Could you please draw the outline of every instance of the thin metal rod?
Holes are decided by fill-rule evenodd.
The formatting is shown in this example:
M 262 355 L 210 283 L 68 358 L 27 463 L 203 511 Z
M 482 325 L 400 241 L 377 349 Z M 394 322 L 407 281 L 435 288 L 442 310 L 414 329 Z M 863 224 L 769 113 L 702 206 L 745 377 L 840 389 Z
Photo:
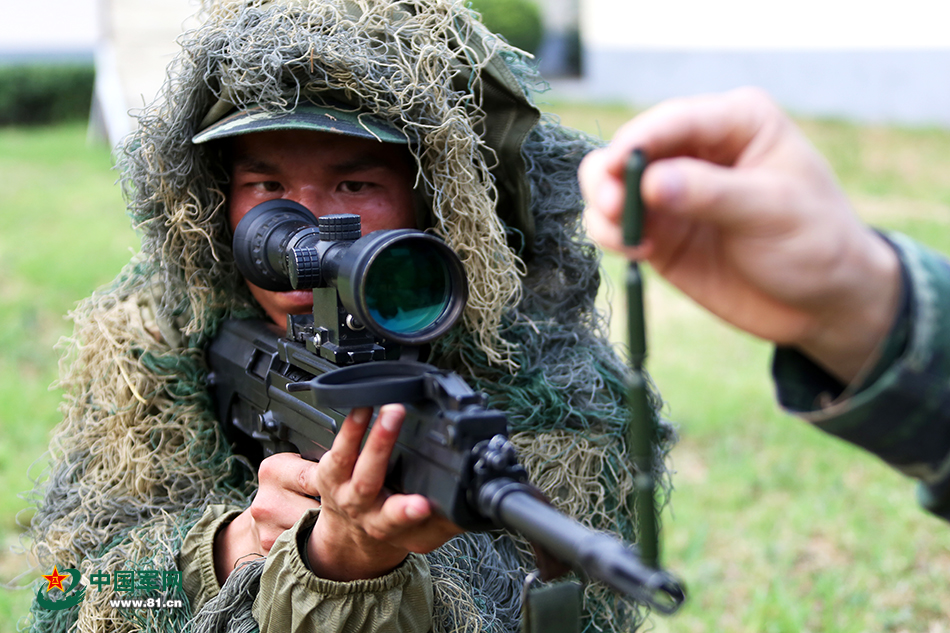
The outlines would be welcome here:
M 628 435 L 628 443 L 636 472 L 631 504 L 636 513 L 638 529 L 638 546 L 642 562 L 655 569 L 659 569 L 659 541 L 654 479 L 657 432 L 655 418 L 649 404 L 644 363 L 647 355 L 643 293 L 643 282 L 638 263 L 632 260 L 628 266 L 626 281 L 628 324 L 628 337 L 631 373 L 627 394 L 627 402 L 632 415 Z M 626 171 L 626 197 L 623 224 L 625 246 L 638 246 L 642 240 L 644 208 L 640 193 L 640 183 L 648 158 L 639 150 L 635 150 L 630 157 Z

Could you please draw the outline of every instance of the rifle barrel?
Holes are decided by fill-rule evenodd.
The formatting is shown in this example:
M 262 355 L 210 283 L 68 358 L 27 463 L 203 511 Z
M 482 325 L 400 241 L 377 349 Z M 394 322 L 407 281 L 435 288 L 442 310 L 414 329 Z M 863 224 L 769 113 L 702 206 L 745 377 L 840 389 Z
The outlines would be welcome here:
M 666 572 L 644 564 L 635 550 L 609 534 L 590 529 L 554 508 L 532 486 L 503 477 L 486 482 L 478 492 L 477 501 L 480 511 L 499 525 L 521 534 L 576 571 L 590 578 L 604 583 L 619 592 L 649 604 L 658 611 L 668 614 L 676 611 L 686 597 L 680 584 Z

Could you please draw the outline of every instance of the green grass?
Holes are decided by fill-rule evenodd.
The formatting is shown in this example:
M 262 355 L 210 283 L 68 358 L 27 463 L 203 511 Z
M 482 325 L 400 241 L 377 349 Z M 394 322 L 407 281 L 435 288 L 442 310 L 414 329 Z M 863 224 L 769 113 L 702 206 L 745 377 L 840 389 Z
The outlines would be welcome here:
M 682 439 L 672 453 L 675 493 L 664 518 L 663 553 L 666 565 L 686 579 L 691 597 L 680 613 L 671 618 L 653 617 L 658 632 L 777 632 L 950 631 L 950 525 L 917 508 L 913 483 L 870 456 L 778 411 L 769 378 L 770 346 L 737 331 L 705 313 L 648 270 L 647 284 L 649 355 L 647 365 L 667 403 L 665 414 L 678 425 Z M 861 216 L 879 228 L 901 231 L 944 252 L 950 252 L 950 131 L 861 126 L 835 121 L 800 121 L 805 132 L 828 159 Z M 606 139 L 634 112 L 617 108 L 587 110 L 576 105 L 554 108 L 565 122 Z M 625 262 L 608 255 L 604 261 L 612 287 L 602 300 L 615 306 L 611 334 L 617 342 L 625 338 L 622 285 Z
M 661 632 L 724 631 L 747 632 L 853 631 L 934 632 L 950 630 L 950 526 L 916 508 L 912 483 L 867 455 L 777 411 L 768 374 L 770 347 L 726 326 L 696 308 L 652 274 L 648 278 L 649 367 L 667 402 L 666 415 L 677 424 L 682 438 L 672 455 L 676 490 L 664 520 L 664 561 L 687 581 L 691 598 L 680 614 L 670 619 L 654 618 L 654 629 Z M 58 421 L 58 393 L 47 389 L 57 376 L 55 342 L 70 330 L 62 315 L 94 288 L 110 280 L 127 260 L 134 243 L 106 148 L 87 146 L 82 126 L 0 130 L 0 429 L 0 543 L 14 544 L 20 532 L 15 515 L 28 519 L 28 503 L 16 495 L 32 487 L 26 472 L 33 462 L 41 464 L 50 428 Z M 828 157 L 861 214 L 877 225 L 902 231 L 950 253 L 950 133 L 857 126 L 839 122 L 802 121 L 805 131 Z M 633 112 L 620 106 L 548 105 L 566 123 L 608 139 Z M 11 631 L 31 600 L 28 591 L 0 591 L 0 631 Z M 28 570 L 28 560 L 5 552 L 0 557 L 0 572 L 5 583 Z M 622 262 L 610 256 L 605 261 L 617 299 L 622 299 Z M 615 309 L 615 332 L 623 332 L 624 315 Z

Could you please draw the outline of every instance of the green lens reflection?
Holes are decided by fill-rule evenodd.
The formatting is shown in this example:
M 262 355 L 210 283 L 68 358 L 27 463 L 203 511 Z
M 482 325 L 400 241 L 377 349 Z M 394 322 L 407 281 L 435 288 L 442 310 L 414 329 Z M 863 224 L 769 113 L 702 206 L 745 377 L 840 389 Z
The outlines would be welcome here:
M 371 317 L 383 328 L 402 335 L 411 335 L 423 331 L 439 319 L 450 303 L 450 279 L 447 267 L 442 257 L 431 245 L 418 241 L 396 243 L 377 255 L 366 275 L 364 288 L 365 303 Z

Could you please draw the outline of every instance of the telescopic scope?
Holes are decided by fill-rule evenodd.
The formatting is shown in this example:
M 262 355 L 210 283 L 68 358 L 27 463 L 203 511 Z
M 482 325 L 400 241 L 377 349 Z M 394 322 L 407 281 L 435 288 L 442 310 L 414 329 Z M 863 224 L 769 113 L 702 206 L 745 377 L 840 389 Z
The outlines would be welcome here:
M 242 218 L 235 230 L 233 248 L 237 267 L 248 281 L 266 290 L 277 291 L 334 287 L 345 309 L 373 334 L 383 339 L 405 345 L 420 345 L 436 339 L 450 329 L 462 312 L 467 298 L 467 282 L 461 262 L 456 254 L 438 237 L 413 229 L 380 230 L 361 237 L 360 216 L 352 214 L 331 215 L 317 218 L 303 206 L 290 200 L 276 199 L 257 205 Z

